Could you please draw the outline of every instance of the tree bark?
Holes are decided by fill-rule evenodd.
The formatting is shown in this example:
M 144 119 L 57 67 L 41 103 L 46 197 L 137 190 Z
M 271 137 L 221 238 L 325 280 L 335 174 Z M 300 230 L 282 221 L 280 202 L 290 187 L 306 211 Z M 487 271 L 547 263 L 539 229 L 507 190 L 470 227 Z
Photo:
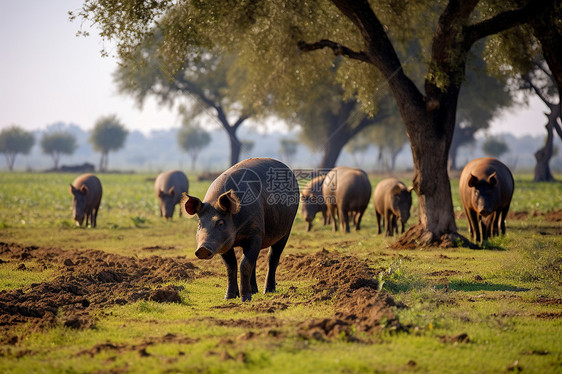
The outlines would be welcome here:
M 535 153 L 536 163 L 534 174 L 534 181 L 555 181 L 555 179 L 551 172 L 549 164 L 553 154 L 553 149 L 554 129 L 557 128 L 557 133 L 562 133 L 560 130 L 560 126 L 557 122 L 561 114 L 561 105 L 548 105 L 552 111 L 547 115 L 548 121 L 545 127 L 547 131 L 547 137 L 544 146 Z
M 337 135 L 329 138 L 329 139 L 325 146 L 323 156 L 319 166 L 319 168 L 326 169 L 330 169 L 334 168 L 341 152 L 346 143 L 350 140 L 349 136 L 343 135 Z

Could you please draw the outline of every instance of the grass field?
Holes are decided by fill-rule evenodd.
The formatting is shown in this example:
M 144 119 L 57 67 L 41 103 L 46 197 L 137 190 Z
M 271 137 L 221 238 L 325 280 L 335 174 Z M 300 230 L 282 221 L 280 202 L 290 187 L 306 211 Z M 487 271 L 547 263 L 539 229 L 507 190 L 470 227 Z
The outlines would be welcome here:
M 516 189 L 505 236 L 490 240 L 483 249 L 433 248 L 400 251 L 388 248 L 396 239 L 377 235 L 373 207 L 369 205 L 360 232 L 334 233 L 316 220 L 312 232 L 307 232 L 299 211 L 278 269 L 278 291 L 273 294 L 257 294 L 250 303 L 222 299 L 227 286 L 225 272 L 221 259 L 199 260 L 194 256 L 197 220 L 175 216 L 171 222 L 160 219 L 153 189 L 154 175 L 100 174 L 104 192 L 96 229 L 77 228 L 72 220 L 71 197 L 67 189 L 76 175 L 62 174 L 0 173 L 0 373 L 136 373 L 140 372 L 169 373 L 382 373 L 386 372 L 455 373 L 562 373 L 562 183 L 534 183 L 530 175 L 516 175 Z M 457 181 L 452 179 L 452 191 L 459 232 L 468 237 L 466 220 L 462 218 Z M 190 194 L 203 197 L 210 182 L 198 182 L 196 176 L 190 176 Z M 261 291 L 266 269 L 264 250 L 258 262 L 258 284 Z M 417 221 L 416 196 L 409 225 Z M 383 176 L 372 176 L 373 187 Z

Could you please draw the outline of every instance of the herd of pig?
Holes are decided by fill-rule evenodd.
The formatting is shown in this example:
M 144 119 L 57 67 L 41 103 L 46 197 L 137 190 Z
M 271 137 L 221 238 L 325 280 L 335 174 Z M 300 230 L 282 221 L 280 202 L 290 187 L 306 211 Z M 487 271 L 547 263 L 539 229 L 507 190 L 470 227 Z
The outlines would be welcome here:
M 295 175 L 289 167 L 277 160 L 266 158 L 252 158 L 241 162 L 231 167 L 214 180 L 203 199 L 188 195 L 189 183 L 184 173 L 180 171 L 169 171 L 158 175 L 155 181 L 155 192 L 158 198 L 161 216 L 171 219 L 176 203 L 187 215 L 198 215 L 199 221 L 196 235 L 197 247 L 195 254 L 199 259 L 209 259 L 220 253 L 227 270 L 228 284 L 225 299 L 240 297 L 244 301 L 249 301 L 258 290 L 256 279 L 256 262 L 261 249 L 270 248 L 268 257 L 269 265 L 263 293 L 276 291 L 275 275 L 281 254 L 288 240 L 300 200 L 304 219 L 310 232 L 316 213 L 322 212 L 324 224 L 332 224 L 333 232 L 338 230 L 338 218 L 343 232 L 350 232 L 350 220 L 359 231 L 362 218 L 372 195 L 372 188 L 367 175 L 363 170 L 345 167 L 336 167 L 326 174 L 312 179 L 300 193 Z M 505 220 L 514 190 L 514 181 L 510 170 L 501 162 L 493 158 L 479 158 L 468 163 L 461 174 L 459 185 L 460 196 L 467 217 L 472 238 L 478 242 L 505 232 Z M 400 219 L 402 234 L 410 213 L 412 187 L 408 187 L 396 178 L 387 178 L 378 183 L 374 192 L 374 203 L 379 235 L 381 231 L 381 217 L 387 237 L 397 233 Z M 86 220 L 86 226 L 95 227 L 102 194 L 102 184 L 94 174 L 85 174 L 76 178 L 69 188 L 73 198 L 73 215 L 78 227 Z M 234 247 L 241 247 L 243 252 L 239 267 L 240 275 L 240 288 L 238 284 L 238 268 Z M 271 175 L 283 175 L 283 183 L 276 183 Z

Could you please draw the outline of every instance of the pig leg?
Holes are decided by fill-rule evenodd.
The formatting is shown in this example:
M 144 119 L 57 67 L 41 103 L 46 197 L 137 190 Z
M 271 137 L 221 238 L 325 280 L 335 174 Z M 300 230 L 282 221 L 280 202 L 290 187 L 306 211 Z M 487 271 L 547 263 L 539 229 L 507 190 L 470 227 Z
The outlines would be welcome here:
M 337 232 L 338 230 L 338 225 L 336 217 L 336 213 L 337 211 L 335 206 L 329 206 L 328 209 L 329 216 L 331 217 L 332 223 L 332 228 L 333 232 Z
M 239 296 L 239 290 L 237 280 L 237 264 L 236 255 L 233 248 L 221 255 L 224 263 L 226 267 L 227 271 L 228 284 L 225 299 L 230 299 L 235 298 Z
M 258 292 L 258 289 L 256 277 L 256 267 L 255 265 L 252 274 L 252 276 L 250 281 L 251 285 L 251 290 L 252 294 L 254 294 Z
M 475 210 L 468 209 L 467 211 L 466 209 L 467 218 L 469 222 L 469 226 L 471 230 L 473 240 L 478 243 L 479 241 L 480 243 L 480 238 L 479 219 L 478 214 Z
M 341 223 L 340 221 L 342 232 L 347 233 L 351 232 L 350 231 L 349 224 L 349 216 L 348 212 L 344 212 L 343 208 L 341 208 L 338 213 Z
M 264 293 L 275 292 L 276 288 L 276 281 L 275 277 L 277 268 L 279 263 L 280 257 L 284 249 L 289 237 L 289 234 L 288 234 L 276 243 L 272 245 L 269 251 L 269 265 L 264 288 Z
M 92 227 L 94 227 L 95 228 L 97 224 L 97 216 L 99 209 L 99 203 L 95 208 L 94 212 L 93 213 L 93 222 Z
M 376 211 L 376 215 L 378 230 L 378 234 L 381 234 L 381 214 L 378 214 L 380 213 Z
M 392 213 L 390 210 L 386 210 L 385 215 L 385 228 L 386 236 L 393 236 L 394 227 L 393 226 L 392 222 L 393 220 Z
M 355 224 L 356 228 L 356 231 L 358 231 L 360 230 L 360 226 L 361 222 L 364 212 L 364 210 L 359 212 L 356 215 L 356 220 Z
M 250 239 L 242 246 L 244 255 L 243 256 L 240 263 L 240 292 L 242 301 L 251 301 L 252 294 L 251 279 L 252 275 L 255 270 L 257 260 L 261 247 L 262 238 L 255 237 Z
M 506 229 L 505 225 L 505 221 L 510 205 L 506 206 L 501 212 L 501 216 L 499 224 L 500 224 L 500 228 L 502 236 L 503 235 L 505 235 Z

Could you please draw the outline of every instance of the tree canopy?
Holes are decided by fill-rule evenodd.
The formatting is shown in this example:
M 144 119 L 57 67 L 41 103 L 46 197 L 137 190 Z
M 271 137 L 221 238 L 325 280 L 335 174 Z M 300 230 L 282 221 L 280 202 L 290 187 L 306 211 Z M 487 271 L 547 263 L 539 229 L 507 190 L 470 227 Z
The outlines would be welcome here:
M 245 85 L 240 91 L 242 102 L 258 107 L 265 104 L 289 108 L 295 100 L 307 100 L 305 87 L 334 67 L 335 58 L 344 57 L 336 72 L 337 80 L 344 90 L 344 98 L 354 97 L 368 115 L 376 115 L 378 108 L 375 98 L 383 81 L 395 100 L 410 141 L 414 163 L 413 186 L 418 196 L 420 223 L 410 229 L 400 244 L 409 245 L 444 243 L 452 245 L 461 239 L 457 233 L 447 168 L 448 156 L 455 127 L 459 93 L 466 76 L 467 59 L 476 41 L 529 24 L 543 49 L 553 53 L 545 53 L 549 66 L 561 59 L 555 42 L 559 40 L 561 4 L 552 0 L 505 1 L 485 0 L 466 0 L 397 2 L 389 0 L 315 0 L 303 2 L 254 1 L 195 2 L 139 2 L 135 0 L 87 0 L 77 16 L 90 20 L 99 26 L 102 35 L 117 41 L 117 50 L 121 58 L 130 60 L 131 53 L 147 35 L 154 35 L 155 24 L 164 37 L 157 50 L 166 58 L 166 66 L 182 66 L 187 50 L 194 46 L 210 48 L 220 47 L 239 56 L 240 65 L 245 67 Z M 420 56 L 406 58 L 408 46 L 414 39 L 420 43 Z M 510 66 L 514 53 L 504 53 L 504 66 Z M 424 69 L 422 82 L 415 80 L 415 69 Z M 495 43 L 503 44 L 502 40 L 494 39 Z M 558 67 L 552 71 L 558 77 Z M 276 93 L 272 102 L 270 92 Z
M 58 169 L 60 157 L 64 154 L 69 155 L 73 154 L 77 147 L 76 139 L 71 133 L 67 132 L 56 132 L 52 133 L 43 135 L 41 141 L 41 147 L 44 153 L 49 155 L 52 157 L 54 164 L 54 170 Z
M 90 136 L 90 140 L 95 150 L 101 152 L 99 168 L 100 171 L 105 171 L 107 168 L 109 152 L 121 149 L 124 145 L 128 132 L 124 126 L 117 117 L 116 115 L 109 115 L 99 118 L 96 122 Z
M 6 158 L 8 167 L 12 172 L 17 154 L 28 154 L 33 146 L 35 141 L 33 134 L 16 125 L 10 127 L 5 129 L 0 132 L 0 152 L 4 154 Z
M 198 126 L 184 123 L 178 132 L 178 143 L 181 149 L 188 153 L 191 158 L 191 167 L 192 171 L 195 170 L 195 166 L 197 158 L 201 150 L 209 145 L 211 138 L 210 134 L 206 131 Z

